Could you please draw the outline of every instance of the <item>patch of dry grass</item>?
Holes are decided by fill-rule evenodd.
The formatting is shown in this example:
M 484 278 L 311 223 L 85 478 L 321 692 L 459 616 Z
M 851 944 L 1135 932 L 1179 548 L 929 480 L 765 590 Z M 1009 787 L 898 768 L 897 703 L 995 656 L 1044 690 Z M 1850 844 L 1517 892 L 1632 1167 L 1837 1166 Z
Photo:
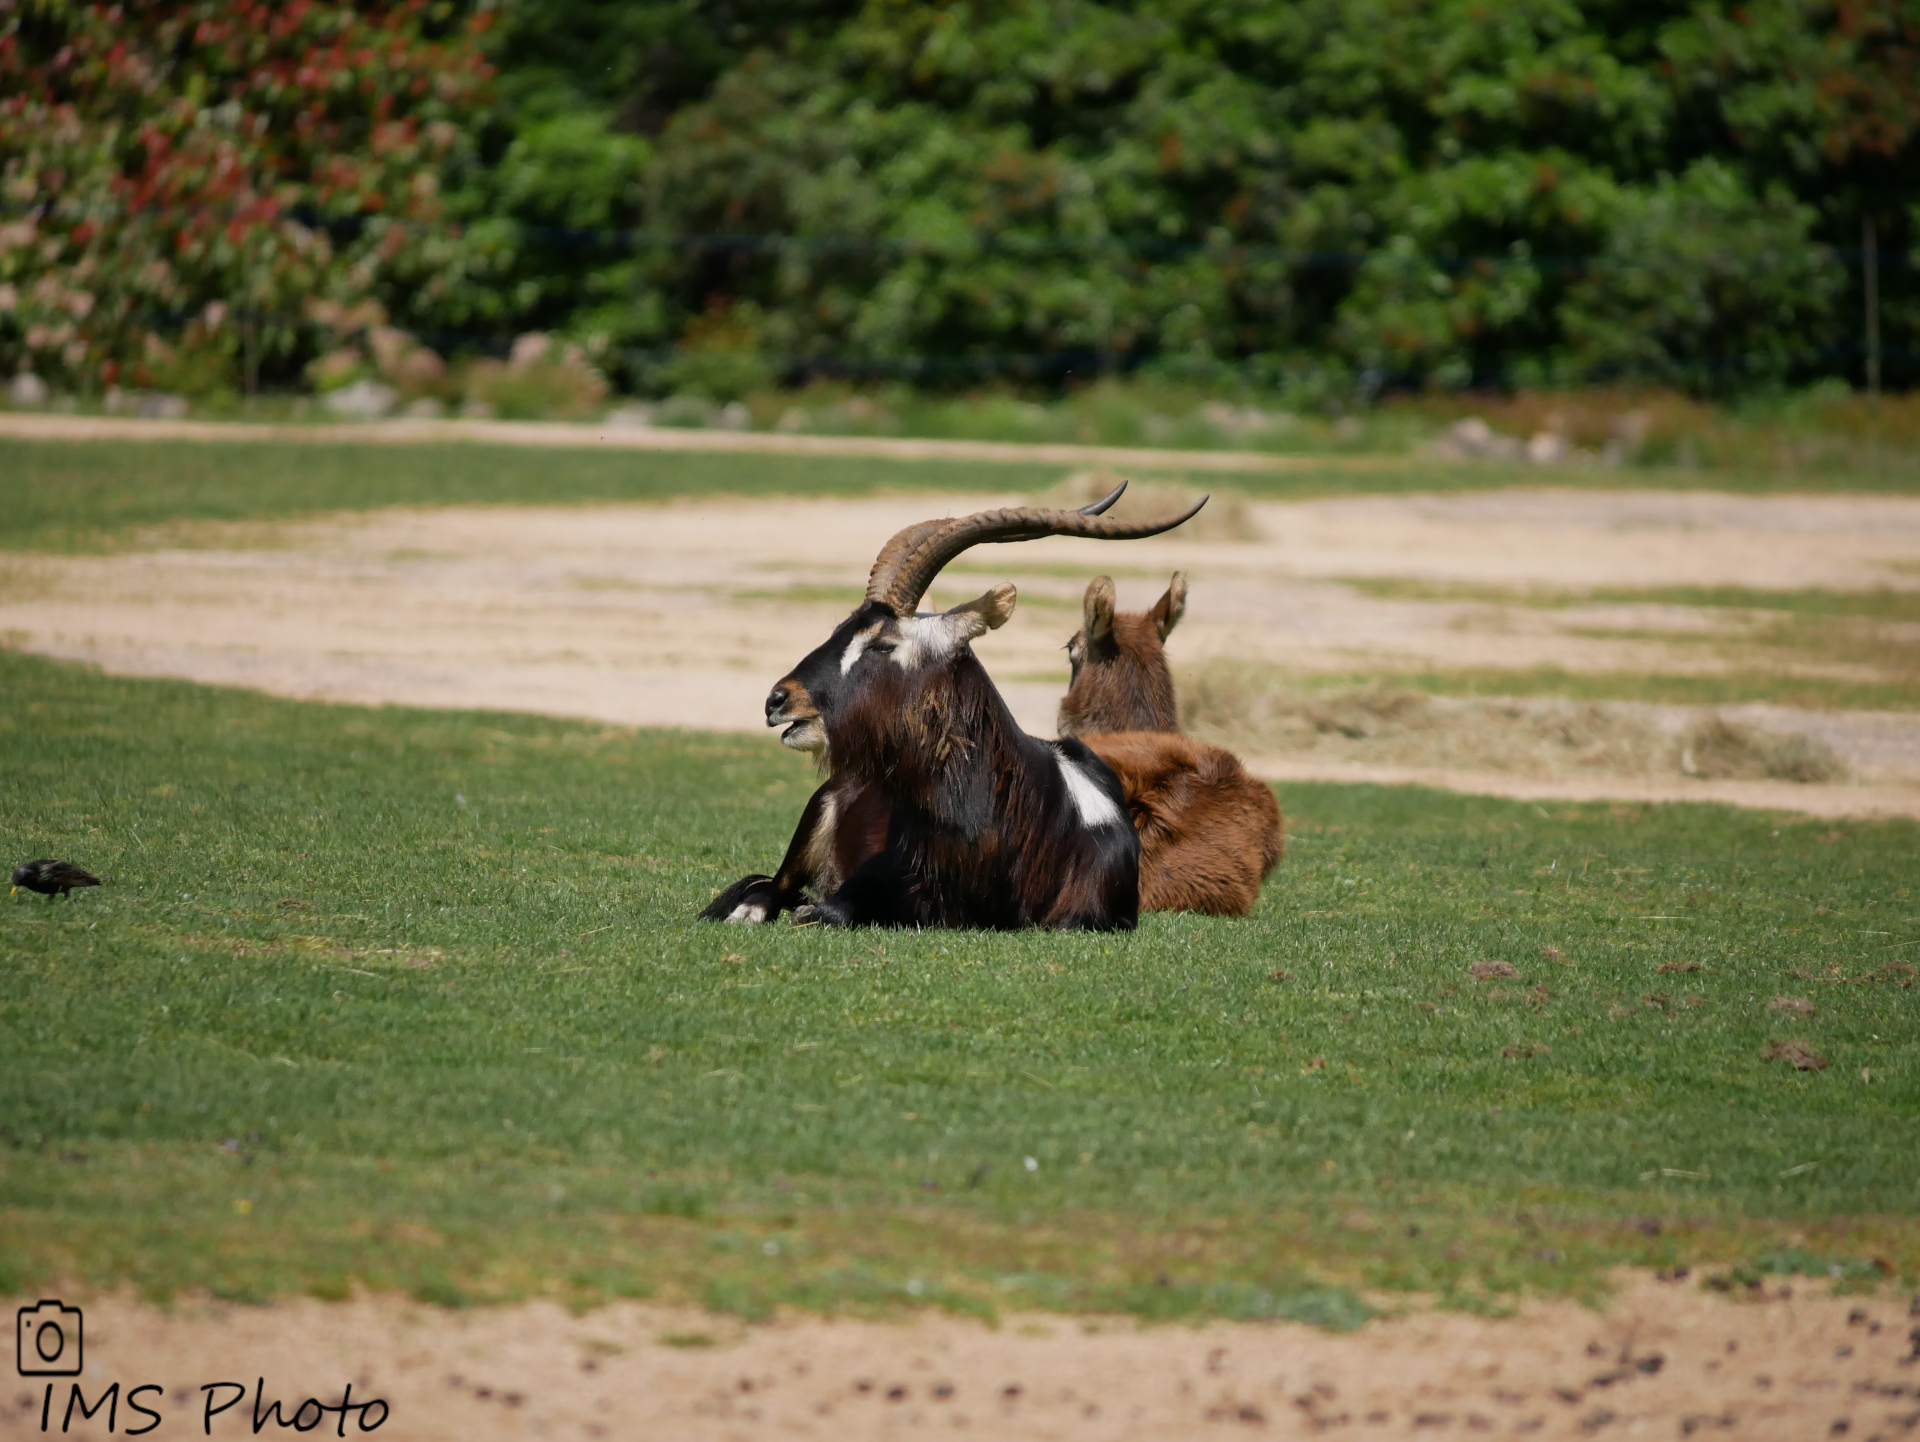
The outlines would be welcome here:
M 864 587 L 827 584 L 793 583 L 784 587 L 741 590 L 734 593 L 732 599 L 738 602 L 778 602 L 784 605 L 809 604 L 828 605 L 849 611 L 865 599 Z
M 1609 588 L 1592 590 L 1516 589 L 1479 584 L 1359 577 L 1346 582 L 1364 594 L 1385 599 L 1483 604 L 1496 609 L 1513 608 L 1560 613 L 1566 634 L 1584 639 L 1652 642 L 1671 649 L 1687 670 L 1702 656 L 1739 670 L 1906 685 L 1920 678 L 1920 591 L 1880 587 L 1851 591 L 1823 589 L 1776 591 L 1728 587 Z M 1581 610 L 1605 606 L 1617 618 L 1621 609 L 1642 608 L 1646 624 L 1583 624 Z
M 1682 660 L 1702 656 L 1738 669 L 1865 680 L 1908 681 L 1920 676 L 1920 629 L 1910 622 L 1881 625 L 1860 618 L 1756 617 L 1749 624 L 1717 625 L 1703 615 L 1704 626 L 1695 631 L 1673 625 L 1655 626 L 1568 625 L 1565 633 L 1585 640 L 1654 642 L 1675 651 Z
M 1443 697 L 1381 683 L 1333 690 L 1305 690 L 1289 684 L 1267 669 L 1217 660 L 1180 676 L 1183 723 L 1196 735 L 1243 751 L 1267 756 L 1306 752 L 1329 759 L 1393 766 L 1475 771 L 1545 778 L 1579 775 L 1654 778 L 1675 776 L 1829 782 L 1845 779 L 1845 767 L 1824 743 L 1802 734 L 1765 732 L 1704 712 L 1676 739 L 1634 712 L 1606 703 L 1559 698 Z
M 1857 590 L 1824 589 L 1766 590 L 1734 586 L 1565 589 L 1506 587 L 1492 584 L 1391 577 L 1354 577 L 1341 581 L 1364 595 L 1385 599 L 1446 602 L 1474 602 L 1548 610 L 1594 605 L 1637 605 L 1788 614 L 1795 616 L 1862 619 L 1895 622 L 1920 621 L 1920 590 L 1881 586 Z M 1920 574 L 1920 563 L 1894 567 Z
M 1732 723 L 1710 712 L 1693 721 L 1679 739 L 1676 756 L 1679 769 L 1686 775 L 1714 779 L 1782 779 L 1805 783 L 1835 782 L 1846 779 L 1846 767 L 1825 743 L 1801 733 L 1774 733 Z

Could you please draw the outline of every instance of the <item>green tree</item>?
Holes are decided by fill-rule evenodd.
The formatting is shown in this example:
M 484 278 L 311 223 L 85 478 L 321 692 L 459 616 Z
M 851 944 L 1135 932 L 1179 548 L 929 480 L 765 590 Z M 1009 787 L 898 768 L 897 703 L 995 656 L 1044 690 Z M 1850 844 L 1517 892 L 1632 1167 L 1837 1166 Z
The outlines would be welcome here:
M 874 1 L 777 17 L 747 5 L 632 6 L 591 34 L 606 62 L 590 75 L 533 8 L 512 12 L 546 90 L 646 134 L 653 147 L 631 255 L 587 311 L 602 330 L 657 346 L 685 335 L 751 330 L 763 351 L 803 364 L 864 359 L 961 379 L 1002 368 L 1010 357 L 1054 356 L 1054 372 L 1139 363 L 1194 370 L 1305 355 L 1411 379 L 1636 370 L 1699 384 L 1800 373 L 1845 351 L 1853 332 L 1837 258 L 1855 253 L 1863 209 L 1884 216 L 1883 251 L 1903 251 L 1918 176 L 1915 0 L 1714 4 L 1450 0 L 994 0 L 928 5 Z M 1708 268 L 1680 299 L 1647 307 L 1696 258 Z M 1910 275 L 1887 275 L 1890 314 L 1912 303 Z M 674 57 L 659 79 L 646 72 L 644 53 Z M 1680 233 L 1709 223 L 1714 242 Z
M 1705 391 L 1727 391 L 1752 380 L 1775 381 L 1814 361 L 1845 277 L 1827 249 L 1810 240 L 1816 213 L 1777 186 L 1761 197 L 1751 193 L 1734 171 L 1717 160 L 1696 162 L 1684 175 L 1620 194 L 1603 249 L 1559 311 L 1572 355 L 1584 372 L 1615 372 L 1680 383 Z

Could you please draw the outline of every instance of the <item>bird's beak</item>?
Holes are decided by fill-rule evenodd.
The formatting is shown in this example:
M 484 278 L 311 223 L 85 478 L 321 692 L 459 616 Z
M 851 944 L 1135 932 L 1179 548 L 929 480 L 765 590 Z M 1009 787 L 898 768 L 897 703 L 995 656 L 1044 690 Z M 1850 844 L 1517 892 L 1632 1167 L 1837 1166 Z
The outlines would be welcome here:
M 16 895 L 19 888 L 16 886 L 10 888 L 9 896 Z

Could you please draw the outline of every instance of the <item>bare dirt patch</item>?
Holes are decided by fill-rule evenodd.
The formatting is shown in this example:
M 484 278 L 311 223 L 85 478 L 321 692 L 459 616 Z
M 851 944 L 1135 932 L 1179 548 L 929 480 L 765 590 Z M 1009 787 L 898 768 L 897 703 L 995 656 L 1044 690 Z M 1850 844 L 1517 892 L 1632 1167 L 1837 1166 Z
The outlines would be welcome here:
M 0 573 L 0 635 L 26 650 L 94 662 L 112 671 L 244 685 L 299 698 L 542 711 L 630 724 L 757 730 L 765 689 L 845 615 L 883 538 L 925 514 L 925 497 L 746 502 L 716 498 L 649 506 L 513 507 L 378 512 L 263 528 L 197 528 L 188 545 L 103 557 L 12 556 Z M 1050 735 L 1086 578 L 1114 573 L 1125 607 L 1148 605 L 1175 567 L 1194 577 L 1189 611 L 1170 649 L 1189 674 L 1215 663 L 1307 674 L 1555 666 L 1567 671 L 1712 675 L 1736 664 L 1698 638 L 1728 621 L 1715 607 L 1632 607 L 1634 625 L 1596 626 L 1593 607 L 1545 609 L 1362 591 L 1355 578 L 1565 588 L 1916 589 L 1920 500 L 1544 491 L 1234 504 L 1231 528 L 1118 545 L 1064 539 L 971 552 L 943 576 L 930 602 L 950 605 L 1003 578 L 1022 590 L 1015 620 L 978 646 L 1025 726 Z M 1569 720 L 1541 702 L 1501 710 L 1421 703 L 1429 724 L 1365 738 L 1323 732 L 1307 747 L 1273 729 L 1218 727 L 1277 777 L 1418 779 L 1462 789 L 1725 799 L 1843 814 L 1920 813 L 1920 725 L 1898 713 L 1864 717 L 1752 707 L 1740 724 L 1772 734 L 1808 733 L 1826 750 L 1850 784 L 1798 784 L 1790 773 L 1686 770 L 1676 738 L 1698 718 L 1658 707 L 1593 709 Z M 1859 658 L 1785 655 L 1778 665 L 1835 681 L 1887 679 Z M 1584 734 L 1563 746 L 1515 745 L 1545 728 Z M 954 511 L 1008 502 L 986 495 L 947 499 Z
M 303 1400 L 383 1399 L 392 1411 L 382 1435 L 423 1441 L 561 1436 L 726 1439 L 761 1437 L 895 1438 L 932 1430 L 1002 1438 L 1160 1439 L 1211 1435 L 1320 1436 L 1736 1437 L 1773 1440 L 1907 1435 L 1920 1415 L 1920 1383 L 1905 1300 L 1836 1298 L 1803 1283 L 1737 1301 L 1633 1272 L 1599 1312 L 1569 1302 L 1531 1303 L 1511 1320 L 1416 1312 L 1336 1336 L 1294 1324 L 1141 1327 L 1130 1320 L 1014 1315 L 997 1328 L 935 1315 L 897 1323 L 791 1316 L 753 1327 L 706 1314 L 624 1303 L 576 1317 L 546 1302 L 455 1313 L 384 1297 L 252 1307 L 193 1301 L 162 1309 L 117 1295 L 86 1301 L 86 1391 L 158 1382 L 165 1394 L 144 1396 L 176 1430 L 200 1433 L 207 1383 L 243 1381 L 248 1398 L 214 1420 L 211 1436 L 251 1436 L 255 1380 L 288 1417 Z M 20 1378 L 0 1412 L 0 1436 L 38 1435 L 41 1388 Z M 57 1428 L 69 1385 L 59 1383 L 52 1415 Z

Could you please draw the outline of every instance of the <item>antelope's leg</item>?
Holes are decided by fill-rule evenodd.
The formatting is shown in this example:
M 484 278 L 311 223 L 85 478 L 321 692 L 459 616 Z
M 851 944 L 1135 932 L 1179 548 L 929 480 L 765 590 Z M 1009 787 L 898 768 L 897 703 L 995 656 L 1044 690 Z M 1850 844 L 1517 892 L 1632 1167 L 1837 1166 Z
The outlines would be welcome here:
M 888 925 L 909 924 L 914 920 L 891 849 L 874 854 L 862 863 L 832 894 L 797 909 L 795 915 L 796 924 L 859 925 Z
M 765 922 L 778 915 L 778 909 L 773 890 L 773 878 L 763 874 L 751 874 L 726 887 L 698 916 L 698 920 L 714 922 Z
M 808 801 L 778 872 L 774 876 L 748 875 L 727 888 L 698 915 L 702 921 L 764 923 L 775 921 L 782 911 L 800 906 L 805 889 L 813 883 L 819 859 L 830 852 L 837 807 L 834 781 L 828 781 Z
M 911 925 L 928 920 L 917 913 L 891 829 L 891 803 L 875 789 L 866 787 L 850 795 L 844 805 L 832 869 L 821 877 L 822 899 L 796 909 L 796 924 L 861 925 Z M 833 876 L 845 876 L 835 886 Z

